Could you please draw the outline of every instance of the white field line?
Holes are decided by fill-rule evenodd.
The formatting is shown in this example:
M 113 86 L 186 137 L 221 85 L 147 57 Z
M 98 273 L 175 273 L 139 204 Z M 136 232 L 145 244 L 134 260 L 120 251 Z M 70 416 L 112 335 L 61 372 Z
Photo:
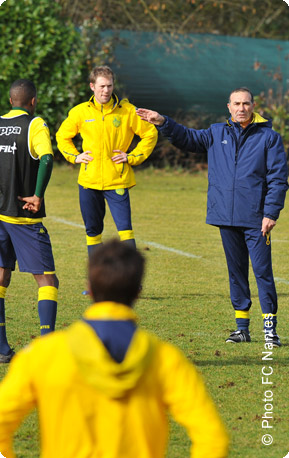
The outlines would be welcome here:
M 52 219 L 54 221 L 67 225 L 74 227 L 75 227 L 79 228 L 84 229 L 84 225 L 82 224 L 76 223 L 66 220 L 65 219 L 52 216 L 49 216 L 48 219 Z
M 197 259 L 202 257 L 200 256 L 199 256 L 179 250 L 159 244 L 154 242 L 139 240 L 139 242 L 158 249 L 174 253 L 185 257 L 193 258 Z M 47 217 L 53 220 L 62 224 L 68 225 L 70 226 L 79 228 L 84 229 L 84 225 L 66 220 L 65 219 L 52 216 Z
M 281 278 L 275 277 L 274 276 L 274 280 L 278 283 L 283 283 L 289 285 L 289 281 Z
M 138 241 L 142 243 L 164 251 L 171 252 L 181 256 L 197 259 L 201 259 L 203 257 L 189 253 L 159 244 L 154 242 L 140 240 Z M 84 225 L 82 224 L 72 222 L 65 219 L 51 216 L 47 217 L 57 222 L 74 227 L 84 229 Z M 281 278 L 275 277 L 274 279 L 277 283 L 281 283 L 289 285 L 289 281 Z M 279 240 L 276 242 L 285 242 L 287 241 Z
M 185 257 L 194 258 L 199 259 L 197 258 L 202 258 L 202 257 L 176 249 L 165 246 L 157 243 L 148 241 L 144 241 L 140 240 L 140 242 L 158 249 L 174 253 Z

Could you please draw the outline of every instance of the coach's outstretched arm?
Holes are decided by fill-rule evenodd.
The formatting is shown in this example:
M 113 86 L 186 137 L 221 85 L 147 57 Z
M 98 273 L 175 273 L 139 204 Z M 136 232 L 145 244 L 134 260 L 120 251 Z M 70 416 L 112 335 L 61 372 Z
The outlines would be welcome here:
M 167 116 L 164 116 L 155 111 L 142 108 L 138 108 L 136 111 L 137 115 L 143 120 L 153 124 L 157 126 L 159 132 L 175 146 L 186 151 L 194 152 L 205 153 L 209 146 L 210 136 L 209 131 L 192 129 L 177 123 L 177 122 Z
M 157 112 L 152 110 L 142 108 L 138 108 L 136 111 L 137 115 L 143 120 L 153 124 L 157 126 L 161 126 L 164 124 L 165 120 L 165 118 Z

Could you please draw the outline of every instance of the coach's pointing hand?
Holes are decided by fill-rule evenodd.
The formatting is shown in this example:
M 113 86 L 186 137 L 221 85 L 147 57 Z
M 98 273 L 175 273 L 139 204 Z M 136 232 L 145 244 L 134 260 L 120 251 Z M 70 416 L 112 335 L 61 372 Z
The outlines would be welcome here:
M 136 111 L 137 115 L 143 120 L 153 124 L 156 125 L 160 126 L 164 124 L 165 120 L 165 118 L 161 115 L 158 112 L 142 108 L 138 108 Z

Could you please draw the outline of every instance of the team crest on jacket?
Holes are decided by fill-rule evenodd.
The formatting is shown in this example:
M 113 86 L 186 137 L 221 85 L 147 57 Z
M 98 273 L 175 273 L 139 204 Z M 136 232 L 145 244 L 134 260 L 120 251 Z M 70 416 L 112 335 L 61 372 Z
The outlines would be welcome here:
M 121 117 L 119 115 L 115 115 L 113 119 L 113 124 L 117 129 L 121 124 Z

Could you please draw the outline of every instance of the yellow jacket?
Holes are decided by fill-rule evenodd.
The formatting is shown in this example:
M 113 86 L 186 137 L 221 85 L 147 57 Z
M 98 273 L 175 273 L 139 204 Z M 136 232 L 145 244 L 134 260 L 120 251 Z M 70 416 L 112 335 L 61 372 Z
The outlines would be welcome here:
M 13 433 L 26 413 L 34 407 L 38 407 L 42 449 L 41 458 L 164 458 L 168 434 L 167 412 L 171 413 L 175 420 L 185 427 L 193 443 L 190 457 L 195 458 L 223 458 L 227 456 L 228 436 L 212 401 L 206 391 L 202 379 L 195 368 L 178 349 L 137 328 L 123 361 L 119 364 L 113 360 L 91 326 L 83 321 L 79 321 L 68 328 L 37 339 L 14 357 L 7 375 L 0 385 L 0 451 L 7 458 L 15 457 L 12 451 Z M 92 305 L 83 316 L 89 320 L 136 320 L 135 313 L 128 306 L 106 302 Z
M 91 151 L 93 159 L 89 164 L 81 164 L 79 174 L 78 183 L 84 187 L 101 190 L 107 190 L 121 188 L 130 188 L 136 184 L 132 167 L 140 164 L 150 155 L 157 141 L 157 130 L 153 125 L 141 120 L 136 113 L 136 108 L 125 99 L 119 101 L 114 94 L 107 104 L 101 105 L 96 102 L 94 96 L 87 102 L 78 105 L 71 109 L 68 116 L 63 122 L 56 135 L 59 150 L 69 162 L 74 163 L 76 158 L 79 153 L 72 140 L 79 133 L 82 138 L 82 151 Z M 112 156 L 120 153 L 113 153 L 113 149 L 127 152 L 135 134 L 139 136 L 140 140 L 135 148 L 128 155 L 128 163 L 116 164 L 111 160 Z

